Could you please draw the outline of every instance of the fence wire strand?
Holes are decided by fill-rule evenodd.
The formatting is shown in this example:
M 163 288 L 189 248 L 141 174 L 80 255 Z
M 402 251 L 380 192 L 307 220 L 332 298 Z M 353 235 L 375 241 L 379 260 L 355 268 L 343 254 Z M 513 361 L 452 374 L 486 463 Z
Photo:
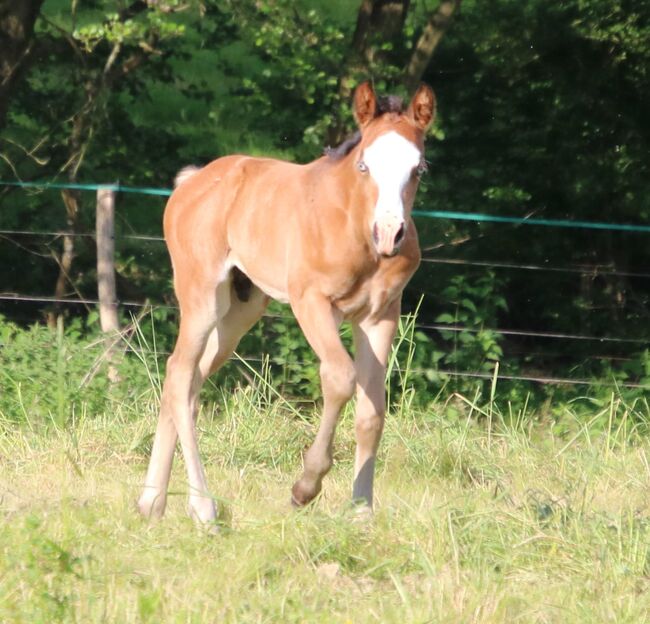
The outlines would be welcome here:
M 497 381 L 519 381 L 549 385 L 561 385 L 620 388 L 646 390 L 650 390 L 650 385 L 631 382 L 624 382 L 554 377 L 546 377 L 526 375 L 512 375 L 499 372 L 497 376 Z M 407 369 L 399 367 L 393 367 L 393 373 L 406 374 L 428 375 L 433 374 L 439 377 L 456 377 L 470 379 L 478 379 L 488 381 L 494 380 L 494 373 L 483 371 L 463 371 L 437 368 L 428 370 L 420 368 Z M 299 367 L 312 366 L 317 362 L 295 361 L 290 362 L 279 361 L 275 358 L 269 358 L 249 356 L 242 356 L 238 354 L 228 357 L 227 362 L 236 364 L 241 361 L 251 363 L 262 364 L 268 362 L 277 366 L 284 366 Z M 129 346 L 126 350 L 143 356 L 150 355 L 157 357 L 167 357 L 172 354 L 167 351 L 161 351 L 151 352 Z M 0 349 L 7 344 L 0 342 Z
M 95 233 L 70 231 L 37 231 L 15 230 L 0 230 L 0 236 L 29 236 L 52 237 L 92 238 L 96 237 Z M 130 234 L 120 234 L 117 238 L 133 240 L 164 242 L 164 237 L 156 235 Z
M 531 337 L 549 339 L 574 340 L 601 342 L 639 344 L 648 344 L 650 339 L 603 336 L 596 336 L 542 331 L 520 330 L 497 328 L 474 328 L 457 325 L 433 324 L 416 322 L 415 329 L 433 330 L 441 332 L 445 331 L 458 333 L 465 332 L 474 333 L 487 332 L 524 337 Z M 47 296 L 41 296 L 21 295 L 13 293 L 0 293 L 0 300 L 20 302 L 31 302 L 92 305 L 98 305 L 100 300 L 84 298 L 59 298 Z M 150 302 L 116 301 L 115 305 L 140 308 L 157 308 L 179 310 L 177 305 Z M 265 314 L 264 317 L 285 320 L 293 320 L 293 316 L 277 314 Z
M 521 264 L 492 261 L 484 261 L 480 260 L 472 261 L 460 259 L 426 257 L 421 259 L 422 263 L 463 266 L 468 266 L 486 268 L 495 268 L 532 271 L 562 273 L 597 276 L 636 277 L 637 278 L 650 278 L 650 273 L 622 271 L 597 265 L 593 265 L 581 267 L 575 267 L 569 266 L 565 267 L 549 266 L 530 264 Z
M 465 260 L 457 258 L 442 258 L 426 257 L 421 259 L 424 264 L 439 264 L 457 266 L 467 266 L 500 269 L 508 269 L 526 271 L 536 271 L 552 273 L 564 273 L 580 275 L 591 275 L 595 277 L 602 275 L 613 277 L 627 277 L 650 278 L 650 273 L 631 271 L 620 271 L 615 268 L 600 265 L 572 266 L 560 267 L 526 263 L 520 264 L 513 262 L 502 262 L 494 260 Z M 43 237 L 48 236 L 57 237 L 68 236 L 74 238 L 95 238 L 95 234 L 91 232 L 72 232 L 64 230 L 43 231 L 25 230 L 0 230 L 0 236 L 26 236 Z M 165 237 L 152 234 L 119 234 L 114 238 L 119 239 L 160 242 L 165 243 Z
M 650 273 L 627 271 L 620 271 L 615 268 L 597 265 L 563 267 L 538 265 L 527 263 L 513 263 L 485 260 L 469 260 L 450 258 L 422 257 L 421 262 L 427 264 L 434 264 L 506 269 L 583 275 L 643 278 L 650 278 Z M 95 238 L 95 233 L 59 230 L 55 231 L 40 231 L 0 229 L 0 236 L 68 237 L 79 238 Z M 133 234 L 125 233 L 115 237 L 121 239 L 160 242 L 165 242 L 164 237 L 159 235 Z
M 650 278 L 650 273 L 625 271 L 596 265 L 563 267 L 481 260 L 467 260 L 448 258 L 425 257 L 421 260 L 426 264 L 448 265 L 586 275 L 643 278 Z M 603 223 L 546 219 L 524 218 L 438 211 L 416 212 L 415 216 L 445 219 L 457 219 L 526 225 L 538 225 L 634 232 L 650 232 L 650 226 L 644 225 Z M 508 336 L 529 337 L 554 340 L 590 341 L 604 343 L 647 344 L 649 339 L 608 336 L 596 336 L 545 331 L 486 328 L 480 329 L 455 325 L 416 323 L 415 327 L 420 330 L 476 333 L 488 331 Z M 0 182 L 0 185 L 36 188 L 76 188 L 82 190 L 110 189 L 117 192 L 136 193 L 152 195 L 169 195 L 169 189 L 126 187 L 116 184 L 66 184 L 39 182 Z M 594 386 L 601 385 L 640 389 L 650 389 L 648 385 L 633 383 L 610 383 L 585 379 L 499 374 L 498 380 L 524 381 L 546 384 Z M 0 300 L 5 301 L 73 305 L 99 305 L 99 300 L 91 298 L 62 298 L 12 293 L 0 293 Z M 1 229 L 1 237 L 25 236 L 95 238 L 95 234 L 87 232 L 13 230 Z M 489 380 L 494 378 L 492 373 L 481 371 L 463 371 L 436 369 L 434 373 L 438 375 Z M 175 305 L 148 302 L 116 301 L 116 305 L 139 308 L 157 308 L 177 310 Z M 125 233 L 118 236 L 122 239 L 142 241 L 163 242 L 163 236 Z M 286 315 L 266 314 L 264 318 L 288 320 L 294 318 Z M 426 375 L 432 371 L 415 369 L 410 372 Z M 244 358 L 249 361 L 264 362 L 264 358 Z M 306 364 L 297 362 L 290 365 Z

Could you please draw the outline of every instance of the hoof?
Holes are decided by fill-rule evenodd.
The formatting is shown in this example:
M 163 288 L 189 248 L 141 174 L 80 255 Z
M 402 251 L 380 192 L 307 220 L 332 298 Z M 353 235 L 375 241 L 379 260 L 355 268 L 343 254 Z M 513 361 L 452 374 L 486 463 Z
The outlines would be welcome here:
M 159 520 L 164 514 L 166 506 L 166 497 L 159 495 L 153 496 L 148 492 L 146 492 L 141 495 L 136 504 L 136 508 L 138 512 L 144 519 L 151 520 Z
M 188 506 L 188 514 L 194 521 L 197 525 L 205 527 L 217 526 L 217 518 L 216 507 L 212 499 L 206 498 L 200 498 L 197 500 L 190 499 Z
M 212 536 L 219 536 L 222 532 L 222 527 L 216 522 L 204 523 L 195 522 L 197 528 L 200 533 L 205 535 Z
M 304 507 L 314 500 L 314 499 L 319 493 L 321 488 L 319 484 L 311 488 L 305 486 L 302 480 L 300 480 L 293 485 L 291 499 L 292 506 L 297 507 Z
M 374 517 L 374 513 L 372 507 L 365 502 L 360 504 L 355 504 L 353 508 L 353 515 L 352 520 L 354 523 L 363 524 L 368 523 L 372 521 Z

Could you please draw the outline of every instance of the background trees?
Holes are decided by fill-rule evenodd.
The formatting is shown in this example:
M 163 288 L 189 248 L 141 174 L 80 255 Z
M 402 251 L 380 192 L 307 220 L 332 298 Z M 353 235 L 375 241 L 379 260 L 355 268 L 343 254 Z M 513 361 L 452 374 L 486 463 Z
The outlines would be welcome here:
M 306 161 L 318 156 L 324 145 L 339 141 L 351 127 L 348 96 L 358 79 L 372 76 L 378 90 L 406 95 L 421 78 L 434 85 L 439 101 L 439 118 L 429 142 L 430 171 L 419 195 L 418 208 L 599 221 L 643 223 L 650 217 L 648 89 L 650 10 L 644 3 L 578 0 L 549 3 L 542 0 L 498 0 L 487 4 L 471 0 L 365 0 L 357 4 L 339 0 L 224 0 L 144 2 L 46 0 L 41 2 L 0 3 L 0 32 L 2 36 L 0 119 L 7 110 L 0 143 L 1 179 L 120 182 L 140 186 L 168 186 L 177 168 L 238 150 Z M 648 261 L 646 234 L 559 230 L 419 219 L 421 238 L 430 262 L 424 265 L 406 295 L 411 309 L 425 291 L 419 319 L 426 325 L 463 324 L 468 332 L 425 332 L 422 367 L 490 369 L 496 357 L 513 370 L 601 374 L 605 365 L 639 378 L 644 358 L 621 361 L 634 355 L 635 344 L 553 340 L 494 333 L 495 328 L 642 339 L 647 335 Z M 0 245 L 2 292 L 94 295 L 93 255 L 86 238 L 7 236 Z M 5 188 L 0 193 L 0 229 L 72 232 L 92 231 L 94 200 L 80 192 L 35 192 Z M 171 300 L 165 251 L 156 243 L 119 239 L 119 295 L 124 299 Z M 118 204 L 119 232 L 159 233 L 162 200 L 128 195 Z M 43 308 L 3 303 L 2 313 L 23 321 L 43 318 Z M 504 264 L 539 268 L 503 268 Z
M 28 63 L 33 50 L 32 39 L 34 24 L 38 16 L 43 0 L 29 0 L 19 3 L 8 0 L 1 0 L 0 5 L 0 76 L 0 128 L 4 122 L 13 87 L 17 82 L 20 75 Z

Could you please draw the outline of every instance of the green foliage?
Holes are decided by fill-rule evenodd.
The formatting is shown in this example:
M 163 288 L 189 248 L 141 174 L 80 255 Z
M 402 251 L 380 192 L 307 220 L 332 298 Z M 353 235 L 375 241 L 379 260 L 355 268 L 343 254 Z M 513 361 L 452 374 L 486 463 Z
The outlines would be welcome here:
M 242 45 L 249 47 L 259 60 L 259 68 L 252 72 L 246 70 L 242 83 L 247 92 L 245 106 L 254 132 L 259 136 L 268 132 L 269 120 L 273 120 L 274 127 L 282 129 L 273 139 L 274 149 L 302 160 L 310 160 L 322 150 L 324 134 L 341 104 L 338 100 L 336 91 L 339 75 L 346 51 L 346 32 L 344 28 L 328 19 L 321 11 L 306 8 L 288 0 L 251 3 L 230 2 Z
M 165 2 L 164 5 L 153 4 L 151 10 L 144 13 L 143 19 L 139 20 L 134 19 L 120 20 L 119 13 L 99 13 L 97 22 L 91 23 L 84 20 L 84 24 L 74 29 L 72 36 L 82 44 L 84 52 L 92 53 L 98 45 L 105 43 L 124 45 L 132 44 L 141 45 L 153 34 L 159 39 L 163 39 L 183 36 L 185 30 L 184 25 L 172 22 L 165 18 L 170 8 L 177 8 L 181 2 L 176 0 L 172 2 Z
M 114 0 L 47 0 L 36 26 L 37 57 L 12 99 L 0 147 L 0 179 L 77 179 L 168 187 L 177 169 L 188 163 L 203 163 L 226 153 L 245 152 L 305 161 L 318 157 L 336 116 L 353 126 L 348 101 L 341 101 L 340 78 L 362 78 L 350 63 L 358 6 L 352 3 L 311 0 L 218 0 L 157 2 L 123 20 L 125 5 Z M 647 67 L 650 56 L 650 16 L 646 4 L 600 0 L 467 2 L 455 17 L 424 77 L 438 93 L 438 119 L 426 149 L 431 171 L 422 182 L 416 208 L 638 223 L 650 218 Z M 413 331 L 413 363 L 434 387 L 445 381 L 438 369 L 489 371 L 498 359 L 502 371 L 639 381 L 646 378 L 626 343 L 608 343 L 596 351 L 594 342 L 503 339 L 493 332 L 500 327 L 640 339 L 647 335 L 650 292 L 646 279 L 634 276 L 650 264 L 644 235 L 556 230 L 418 219 L 420 239 L 426 254 L 449 260 L 558 267 L 596 267 L 591 274 L 515 270 L 500 268 L 423 265 L 405 296 L 404 310 L 413 310 L 425 292 L 419 323 L 468 323 L 466 332 Z M 117 249 L 119 299 L 173 303 L 167 255 L 161 243 L 126 240 L 129 233 L 159 235 L 163 201 L 129 195 L 119 198 Z M 60 237 L 11 237 L 1 242 L 2 292 L 50 295 L 59 270 Z M 298 387 L 306 397 L 315 393 L 316 367 L 295 326 L 277 318 L 246 339 L 252 355 L 268 352 L 274 382 Z M 412 1 L 402 32 L 389 41 L 370 31 L 367 66 L 378 90 L 401 93 L 403 70 L 436 3 Z M 55 231 L 69 228 L 58 192 L 10 190 L 0 196 L 0 229 Z M 95 298 L 95 251 L 89 239 L 78 239 L 69 292 Z M 24 325 L 43 319 L 43 308 L 1 303 L 3 314 Z M 82 193 L 76 229 L 87 233 L 94 229 L 94 196 Z M 158 331 L 166 352 L 173 348 L 175 316 L 171 312 Z M 290 354 L 308 363 L 304 368 L 289 364 Z M 507 310 L 493 306 L 498 299 L 508 301 Z M 84 313 L 70 309 L 70 318 Z
M 506 301 L 499 291 L 499 283 L 494 272 L 489 271 L 472 283 L 462 274 L 451 279 L 451 283 L 440 293 L 451 310 L 438 315 L 435 320 L 439 324 L 447 324 L 456 328 L 463 328 L 459 331 L 441 330 L 440 334 L 448 350 L 441 360 L 444 365 L 457 370 L 491 371 L 503 355 L 503 351 L 499 343 L 503 338 L 492 328 L 499 326 L 499 316 L 508 311 Z
M 74 602 L 75 597 L 74 586 L 82 577 L 82 561 L 68 547 L 49 537 L 47 530 L 42 525 L 44 521 L 35 514 L 25 516 L 22 528 L 25 538 L 16 549 L 12 549 L 7 563 L 22 570 L 24 581 L 31 589 L 32 595 L 27 611 L 24 615 L 32 622 L 65 622 L 74 619 Z
M 45 427 L 63 428 L 72 422 L 109 410 L 112 403 L 135 398 L 139 394 L 138 385 L 144 385 L 143 369 L 133 357 L 120 359 L 118 369 L 123 379 L 129 379 L 131 383 L 112 386 L 108 379 L 104 342 L 94 321 L 90 335 L 80 322 L 72 322 L 65 332 L 61 323 L 55 332 L 36 323 L 26 330 L 0 317 L 0 412 L 7 421 L 23 423 L 31 429 Z

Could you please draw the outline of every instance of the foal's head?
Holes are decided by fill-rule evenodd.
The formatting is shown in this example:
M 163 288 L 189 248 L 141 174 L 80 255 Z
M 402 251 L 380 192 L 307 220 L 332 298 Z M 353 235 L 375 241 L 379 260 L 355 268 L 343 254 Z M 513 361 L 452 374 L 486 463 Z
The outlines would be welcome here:
M 420 86 L 406 110 L 390 99 L 379 104 L 370 83 L 366 82 L 357 87 L 354 97 L 354 115 L 361 133 L 356 164 L 357 172 L 367 199 L 367 204 L 372 210 L 369 221 L 373 241 L 379 254 L 385 256 L 396 255 L 404 239 L 420 175 L 426 170 L 424 155 L 424 137 L 434 118 L 435 110 L 435 95 L 428 85 Z

